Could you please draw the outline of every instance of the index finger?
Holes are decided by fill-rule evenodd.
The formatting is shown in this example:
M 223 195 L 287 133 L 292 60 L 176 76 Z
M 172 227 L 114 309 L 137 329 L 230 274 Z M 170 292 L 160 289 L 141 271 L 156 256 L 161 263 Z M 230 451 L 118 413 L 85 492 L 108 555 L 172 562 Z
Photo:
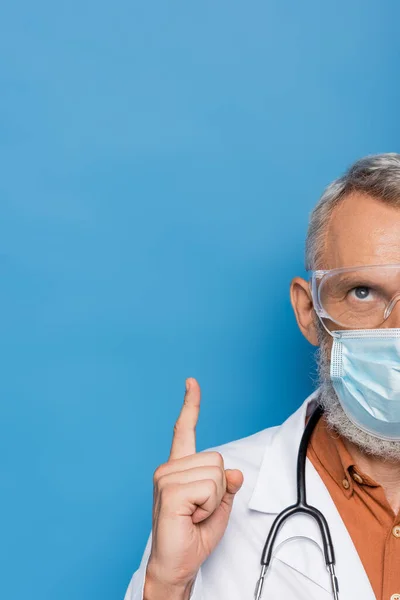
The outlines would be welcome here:
M 200 407 L 200 402 L 201 396 L 199 383 L 193 378 L 188 378 L 186 381 L 187 390 L 185 394 L 184 401 L 180 414 L 174 426 L 174 431 L 169 460 L 182 458 L 196 453 L 196 444 L 195 429 L 197 424 Z

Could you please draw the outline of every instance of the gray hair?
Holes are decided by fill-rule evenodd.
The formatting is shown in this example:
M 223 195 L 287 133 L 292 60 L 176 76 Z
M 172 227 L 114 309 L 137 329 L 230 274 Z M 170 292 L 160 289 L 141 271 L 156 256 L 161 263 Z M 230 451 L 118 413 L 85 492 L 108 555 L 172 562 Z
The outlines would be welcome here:
M 349 167 L 345 174 L 334 181 L 326 188 L 312 212 L 310 218 L 306 241 L 306 248 L 305 265 L 307 270 L 322 268 L 321 261 L 323 252 L 326 230 L 332 213 L 335 208 L 345 197 L 353 192 L 360 192 L 381 200 L 386 203 L 400 207 L 400 154 L 394 153 L 387 153 L 368 156 L 359 160 Z

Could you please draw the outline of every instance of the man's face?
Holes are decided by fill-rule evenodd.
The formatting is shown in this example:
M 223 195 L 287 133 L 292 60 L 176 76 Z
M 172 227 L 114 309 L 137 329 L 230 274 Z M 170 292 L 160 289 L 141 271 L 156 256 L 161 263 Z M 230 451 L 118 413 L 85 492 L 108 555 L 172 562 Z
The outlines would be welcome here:
M 345 198 L 334 211 L 328 224 L 321 261 L 316 267 L 323 270 L 345 267 L 400 263 L 400 209 L 361 194 L 354 194 Z M 315 313 L 308 282 L 296 276 L 291 283 L 291 299 L 299 327 L 304 335 L 311 343 L 320 347 L 317 355 L 320 390 L 320 402 L 324 408 L 325 419 L 345 438 L 359 447 L 362 451 L 387 460 L 400 461 L 400 442 L 394 441 L 382 440 L 363 431 L 350 421 L 344 412 L 333 387 L 330 377 L 330 356 L 333 339 L 324 328 Z M 400 302 L 397 302 L 387 320 L 382 323 L 381 328 L 400 327 Z M 333 330 L 343 328 L 334 324 Z
M 321 262 L 316 268 L 325 270 L 343 267 L 400 263 L 400 209 L 386 204 L 369 196 L 355 193 L 346 197 L 335 209 L 328 224 L 323 251 L 321 255 Z M 291 299 L 299 327 L 305 337 L 314 345 L 320 345 L 320 329 L 317 323 L 308 282 L 296 276 L 291 283 Z M 387 320 L 383 323 L 381 327 L 400 327 L 400 302 L 395 306 Z M 325 342 L 330 350 L 332 343 L 332 337 L 325 332 Z M 335 329 L 341 329 L 338 325 Z

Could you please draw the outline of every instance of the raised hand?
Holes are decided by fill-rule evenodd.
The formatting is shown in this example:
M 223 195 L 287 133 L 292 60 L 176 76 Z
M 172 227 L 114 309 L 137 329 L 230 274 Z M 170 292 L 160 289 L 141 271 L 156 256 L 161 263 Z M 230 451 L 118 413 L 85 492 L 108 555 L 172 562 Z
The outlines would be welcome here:
M 193 378 L 187 378 L 186 383 L 186 392 L 182 409 L 174 427 L 174 433 L 168 461 L 157 468 L 154 474 L 154 493 L 152 539 L 152 546 L 147 568 L 144 596 L 144 600 L 183 600 L 189 598 L 191 586 L 201 565 L 212 552 L 222 537 L 227 526 L 235 495 L 243 483 L 243 476 L 240 470 L 225 470 L 222 456 L 217 452 L 208 452 L 196 453 L 196 443 L 195 430 L 199 415 L 201 394 L 198 382 Z

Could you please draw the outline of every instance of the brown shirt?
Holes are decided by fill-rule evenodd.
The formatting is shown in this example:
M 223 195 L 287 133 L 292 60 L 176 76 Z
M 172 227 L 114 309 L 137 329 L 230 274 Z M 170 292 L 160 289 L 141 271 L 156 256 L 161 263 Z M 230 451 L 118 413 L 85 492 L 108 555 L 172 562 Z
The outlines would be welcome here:
M 383 488 L 359 470 L 340 437 L 328 429 L 323 416 L 318 423 L 311 438 L 308 450 L 308 456 L 321 477 L 331 496 L 353 541 L 378 600 L 400 600 L 400 515 L 394 514 L 386 498 Z

